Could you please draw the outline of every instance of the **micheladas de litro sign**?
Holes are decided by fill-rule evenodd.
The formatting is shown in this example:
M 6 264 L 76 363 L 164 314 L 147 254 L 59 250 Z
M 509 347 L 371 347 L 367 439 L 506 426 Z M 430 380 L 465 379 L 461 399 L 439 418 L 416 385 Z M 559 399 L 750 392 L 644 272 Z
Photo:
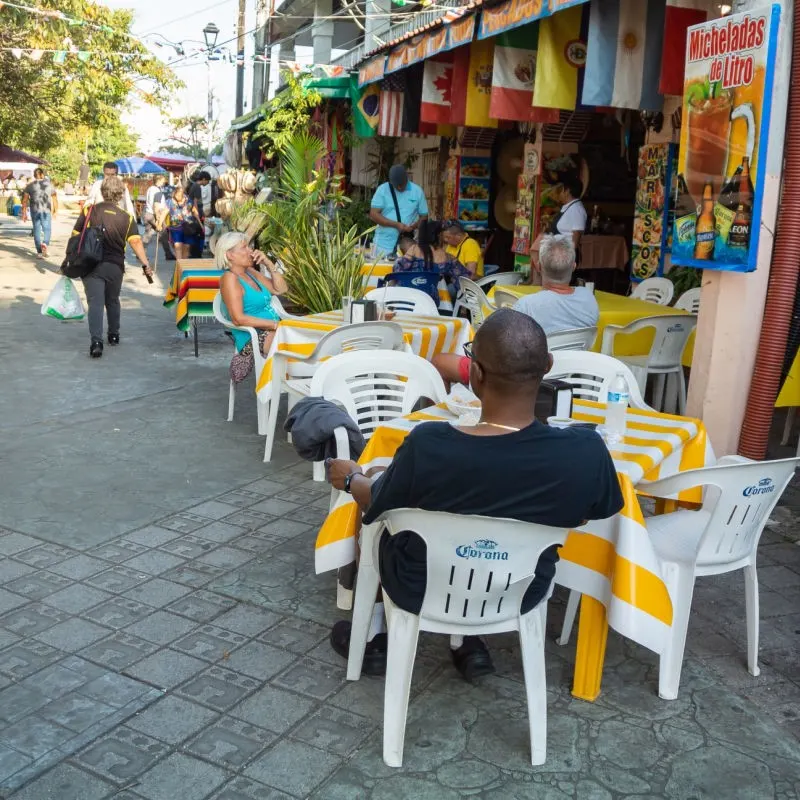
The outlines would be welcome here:
M 674 223 L 672 241 L 672 260 L 674 264 L 710 269 L 746 272 L 755 270 L 760 227 L 764 168 L 767 151 L 775 56 L 781 7 L 775 5 L 717 19 L 688 29 L 683 108 L 677 187 L 674 198 Z

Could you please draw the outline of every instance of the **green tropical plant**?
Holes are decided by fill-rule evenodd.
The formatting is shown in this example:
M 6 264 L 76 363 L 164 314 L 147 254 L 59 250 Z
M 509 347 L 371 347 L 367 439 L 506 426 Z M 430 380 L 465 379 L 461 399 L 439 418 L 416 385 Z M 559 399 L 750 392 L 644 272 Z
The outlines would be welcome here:
M 700 287 L 702 282 L 702 270 L 691 267 L 685 267 L 675 266 L 670 269 L 666 276 L 671 280 L 674 286 L 674 295 L 677 299 L 685 292 L 690 289 Z
M 326 153 L 324 142 L 304 131 L 292 137 L 280 152 L 280 177 L 272 199 L 263 205 L 249 201 L 235 208 L 230 222 L 237 230 L 244 230 L 256 237 L 260 247 L 277 255 L 285 265 L 289 300 L 311 313 L 319 313 L 341 307 L 342 296 L 361 297 L 365 291 L 362 273 L 365 261 L 358 247 L 364 228 L 341 213 L 351 202 L 340 190 L 341 181 L 337 176 L 329 177 L 326 171 L 315 168 Z

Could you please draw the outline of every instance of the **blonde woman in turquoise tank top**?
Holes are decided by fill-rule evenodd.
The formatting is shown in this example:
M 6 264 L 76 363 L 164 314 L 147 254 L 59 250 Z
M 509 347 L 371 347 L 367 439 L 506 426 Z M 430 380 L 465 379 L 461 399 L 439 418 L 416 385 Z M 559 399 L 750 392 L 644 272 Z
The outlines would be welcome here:
M 230 232 L 222 235 L 216 243 L 215 254 L 217 266 L 225 270 L 221 280 L 220 290 L 227 315 L 235 325 L 255 328 L 263 355 L 267 354 L 280 318 L 271 306 L 272 296 L 284 294 L 288 289 L 285 279 L 265 254 L 250 247 L 248 238 L 244 233 Z M 232 334 L 238 351 L 246 357 L 252 348 L 251 339 L 248 332 L 233 330 Z M 258 270 L 263 264 L 269 272 L 267 277 Z

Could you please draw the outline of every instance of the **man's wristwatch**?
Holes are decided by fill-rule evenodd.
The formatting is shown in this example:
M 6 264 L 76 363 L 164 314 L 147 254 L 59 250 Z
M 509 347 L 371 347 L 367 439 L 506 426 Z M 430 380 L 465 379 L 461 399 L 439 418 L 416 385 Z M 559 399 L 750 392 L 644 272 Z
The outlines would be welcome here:
M 359 475 L 363 475 L 362 470 L 357 470 L 350 473 L 345 477 L 344 481 L 343 490 L 350 495 L 351 491 L 351 483 L 354 476 Z

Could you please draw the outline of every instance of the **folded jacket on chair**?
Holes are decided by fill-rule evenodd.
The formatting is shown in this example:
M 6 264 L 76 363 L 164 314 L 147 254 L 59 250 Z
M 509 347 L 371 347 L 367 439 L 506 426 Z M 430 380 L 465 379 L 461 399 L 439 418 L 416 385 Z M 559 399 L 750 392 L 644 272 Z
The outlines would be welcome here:
M 298 455 L 306 461 L 323 461 L 326 457 L 337 457 L 334 432 L 337 427 L 344 427 L 347 431 L 350 449 L 350 458 L 354 460 L 358 459 L 366 446 L 366 442 L 355 421 L 338 405 L 318 397 L 307 397 L 299 401 L 291 411 L 284 424 L 284 430 L 292 434 L 292 441 Z

